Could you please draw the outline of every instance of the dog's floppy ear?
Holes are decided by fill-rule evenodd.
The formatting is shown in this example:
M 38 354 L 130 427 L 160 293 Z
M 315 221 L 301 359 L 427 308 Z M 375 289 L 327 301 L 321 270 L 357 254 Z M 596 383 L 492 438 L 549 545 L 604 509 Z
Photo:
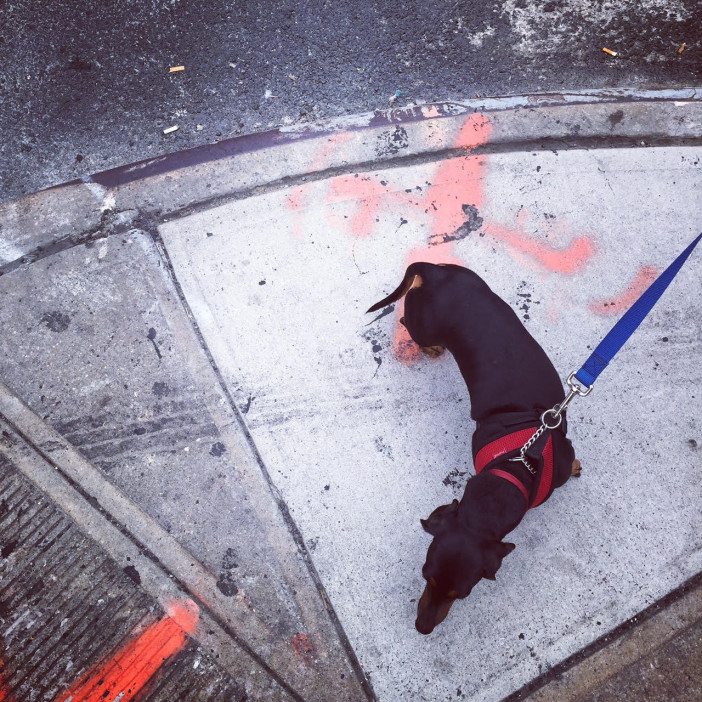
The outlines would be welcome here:
M 414 271 L 412 266 L 409 266 L 401 283 L 392 293 L 369 308 L 366 313 L 374 312 L 402 298 L 412 287 L 420 287 L 423 283 L 421 276 Z
M 450 518 L 457 513 L 459 501 L 455 499 L 449 504 L 440 506 L 433 511 L 427 519 L 420 519 L 420 523 L 423 529 L 428 533 L 434 536 L 438 535 L 447 525 Z
M 490 544 L 486 551 L 485 562 L 485 567 L 483 577 L 492 580 L 496 580 L 496 571 L 500 568 L 503 558 L 515 549 L 515 544 L 507 542 L 495 542 Z

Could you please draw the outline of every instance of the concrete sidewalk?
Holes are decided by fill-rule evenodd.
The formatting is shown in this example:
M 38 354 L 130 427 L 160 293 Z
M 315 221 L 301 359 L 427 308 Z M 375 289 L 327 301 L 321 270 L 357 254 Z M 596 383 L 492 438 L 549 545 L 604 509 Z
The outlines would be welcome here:
M 700 263 L 695 257 L 589 397 L 570 412 L 572 438 L 585 473 L 521 523 L 513 536 L 517 546 L 494 583 L 484 581 L 428 640 L 412 628 L 427 540 L 417 520 L 461 492 L 471 469 L 469 408 L 465 388 L 452 359 L 424 360 L 397 324 L 401 309 L 366 319 L 362 311 L 397 285 L 408 261 L 455 261 L 474 268 L 516 311 L 566 376 L 656 274 L 698 232 L 700 207 L 702 105 L 693 89 L 673 94 L 537 96 L 396 110 L 306 129 L 272 132 L 119 169 L 14 202 L 0 209 L 2 319 L 0 412 L 22 449 L 2 448 L 16 469 L 46 493 L 124 569 L 138 557 L 139 587 L 164 608 L 176 593 L 196 603 L 201 617 L 191 636 L 250 697 L 275 699 L 492 700 L 531 693 L 530 680 L 548 685 L 547 672 L 701 572 L 699 414 L 689 410 L 700 382 Z

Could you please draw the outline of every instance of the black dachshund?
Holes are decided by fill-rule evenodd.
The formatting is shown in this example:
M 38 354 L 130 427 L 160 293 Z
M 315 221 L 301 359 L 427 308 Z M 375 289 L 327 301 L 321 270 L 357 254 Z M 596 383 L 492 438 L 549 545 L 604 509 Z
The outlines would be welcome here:
M 411 263 L 399 288 L 367 311 L 373 312 L 406 296 L 402 323 L 423 351 L 434 358 L 447 349 L 452 353 L 467 385 L 476 427 L 473 437 L 473 456 L 477 474 L 467 482 L 463 498 L 437 508 L 421 525 L 433 537 L 422 572 L 427 584 L 418 604 L 417 631 L 428 635 L 446 616 L 455 599 L 464 599 L 482 578 L 494 580 L 503 558 L 516 547 L 502 539 L 519 524 L 528 509 L 542 503 L 572 475 L 580 475 L 580 464 L 566 435 L 565 417 L 559 428 L 546 432 L 528 450 L 524 462 L 518 459 L 521 448 L 540 425 L 541 414 L 564 400 L 564 388 L 552 363 L 509 306 L 493 292 L 479 276 L 465 267 L 449 264 Z

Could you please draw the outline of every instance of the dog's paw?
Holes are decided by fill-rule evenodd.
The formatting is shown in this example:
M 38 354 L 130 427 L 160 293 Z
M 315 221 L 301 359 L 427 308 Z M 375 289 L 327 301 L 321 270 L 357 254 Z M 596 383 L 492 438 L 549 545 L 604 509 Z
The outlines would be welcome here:
M 574 459 L 572 464 L 571 477 L 580 477 L 582 469 L 581 463 L 578 459 Z

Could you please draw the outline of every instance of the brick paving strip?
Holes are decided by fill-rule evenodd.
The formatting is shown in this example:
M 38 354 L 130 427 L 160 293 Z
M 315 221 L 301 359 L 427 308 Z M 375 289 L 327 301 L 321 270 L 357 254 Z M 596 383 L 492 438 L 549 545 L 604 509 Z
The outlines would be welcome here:
M 120 568 L 110 553 L 89 537 L 7 457 L 0 457 L 0 541 L 3 550 L 0 565 L 0 622 L 2 637 L 0 672 L 0 699 L 4 702 L 30 700 L 73 702 L 104 699 L 125 702 L 138 696 L 142 700 L 247 700 L 246 688 L 191 637 L 197 623 L 210 625 L 188 598 L 163 582 L 161 598 L 171 591 L 174 597 L 165 609 L 132 579 L 135 568 Z M 7 428 L 3 427 L 2 451 L 13 455 L 26 454 L 17 461 L 26 469 L 33 458 Z M 108 527 L 93 532 L 93 538 L 110 540 L 112 547 L 121 538 Z M 74 517 L 85 516 L 92 507 L 80 504 L 79 496 L 69 506 Z M 56 489 L 61 490 L 47 463 L 43 475 Z M 133 551 L 134 563 L 143 566 L 143 556 Z M 232 668 L 225 655 L 221 661 Z M 286 699 L 284 694 L 268 697 Z M 240 655 L 244 664 L 248 656 Z
M 3 556 L 0 589 L 4 647 L 2 676 L 6 699 L 48 699 L 65 686 L 77 683 L 79 694 L 70 701 L 102 699 L 89 684 L 93 667 L 115 655 L 112 668 L 124 660 L 154 667 L 150 675 L 136 671 L 133 676 L 108 675 L 109 680 L 145 685 L 153 683 L 156 694 L 182 682 L 192 696 L 178 699 L 216 699 L 220 688 L 224 699 L 303 699 L 249 647 L 252 642 L 263 646 L 269 633 L 250 611 L 233 607 L 217 588 L 215 579 L 166 532 L 126 497 L 57 433 L 0 383 L 0 414 L 3 418 L 0 535 Z M 162 668 L 153 662 L 163 655 L 163 664 L 177 654 L 180 661 Z M 165 630 L 148 638 L 149 629 L 157 619 Z M 214 652 L 218 666 L 203 653 L 203 647 Z M 131 638 L 148 637 L 132 644 L 131 659 L 127 644 Z M 189 674 L 200 680 L 199 687 L 187 681 Z M 240 626 L 246 631 L 246 641 L 236 633 Z M 201 670 L 195 659 L 208 661 Z M 286 665 L 271 653 L 274 664 Z M 56 701 L 69 702 L 65 694 Z M 120 702 L 131 698 L 126 691 Z M 116 562 L 130 564 L 121 569 Z M 246 681 L 246 689 L 235 679 Z

